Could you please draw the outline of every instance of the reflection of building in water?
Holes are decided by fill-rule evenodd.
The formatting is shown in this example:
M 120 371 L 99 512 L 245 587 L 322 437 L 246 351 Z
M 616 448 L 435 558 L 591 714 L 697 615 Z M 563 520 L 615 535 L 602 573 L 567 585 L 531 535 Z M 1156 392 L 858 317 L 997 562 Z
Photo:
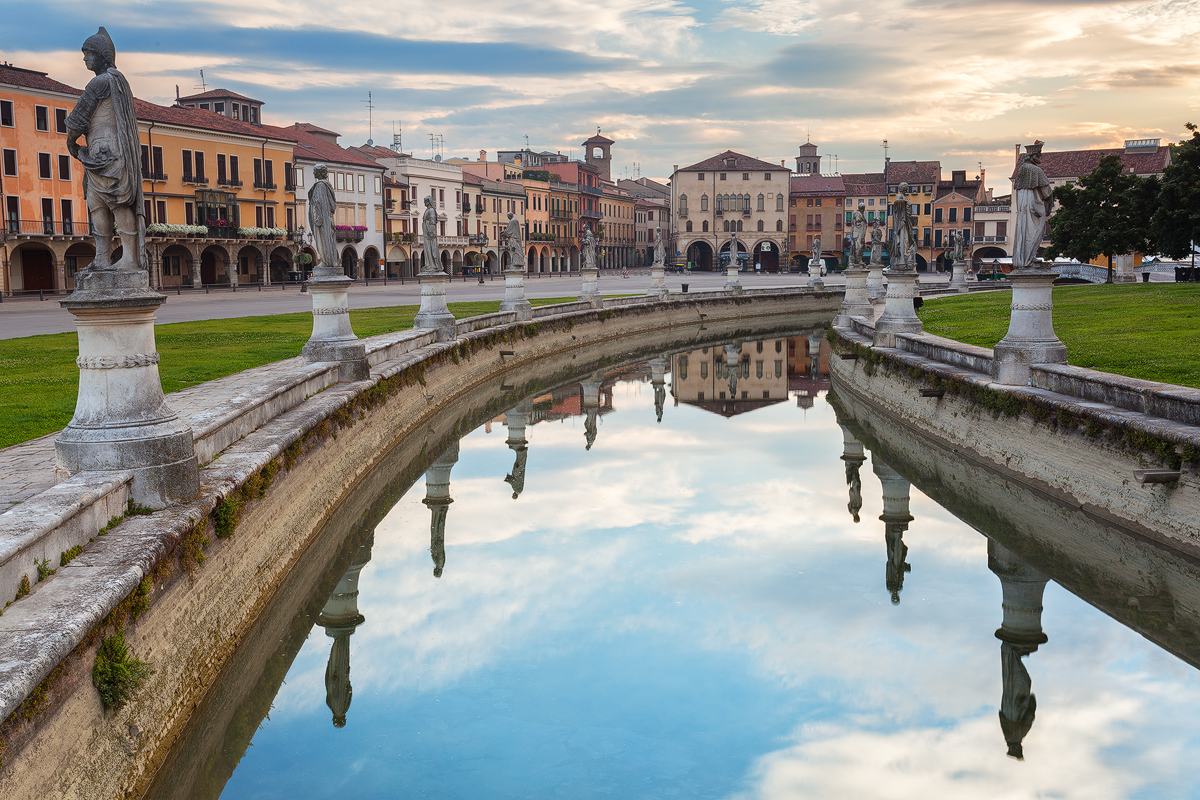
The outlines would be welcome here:
M 671 390 L 676 404 L 683 402 L 728 417 L 780 402 L 787 398 L 786 339 L 769 339 L 755 342 L 732 343 L 721 347 L 705 348 L 675 355 L 671 366 L 672 380 Z
M 340 580 L 318 617 L 317 622 L 333 640 L 325 676 L 327 696 L 326 702 L 332 713 L 334 726 L 340 728 L 346 724 L 346 717 L 351 703 L 352 691 L 350 680 L 350 637 L 365 620 L 358 610 L 357 602 L 359 573 L 371 558 L 373 536 L 358 549 L 351 565 Z
M 845 463 L 846 481 L 849 488 L 849 500 L 847 508 L 856 524 L 860 521 L 859 512 L 862 507 L 862 502 L 860 468 L 866 460 L 863 445 L 855 438 L 846 425 L 838 423 L 843 433 L 844 443 L 844 451 L 841 457 Z
M 787 341 L 787 365 L 788 389 L 796 395 L 798 408 L 812 408 L 819 392 L 829 389 L 828 359 L 830 354 L 830 344 L 825 338 L 825 328 L 816 328 L 807 336 L 790 337 Z
M 658 422 L 662 421 L 666 395 L 665 384 L 665 376 L 669 366 L 669 358 L 664 355 L 652 359 L 649 363 L 651 370 L 651 381 L 653 389 L 656 418 Z
M 593 375 L 579 383 L 582 409 L 585 417 L 585 432 L 586 450 L 590 450 L 596 439 L 598 431 L 597 422 L 601 405 L 601 393 L 605 376 L 602 371 L 596 371 Z M 611 386 L 608 393 L 611 406 Z
M 456 440 L 433 464 L 426 473 L 426 498 L 422 501 L 431 509 L 431 553 L 434 564 L 434 577 L 441 577 L 445 563 L 445 527 L 449 503 L 454 502 L 449 495 L 451 470 L 458 460 L 459 452 L 459 444 Z
M 872 460 L 873 470 L 882 484 L 883 512 L 879 519 L 885 522 L 885 538 L 887 550 L 887 563 L 885 573 L 885 583 L 893 604 L 899 604 L 905 573 L 910 571 L 911 567 L 906 560 L 908 549 L 902 538 L 909 524 L 913 519 L 909 512 L 910 482 L 890 467 L 882 463 L 873 455 Z
M 989 537 L 988 542 L 988 567 L 1001 579 L 1003 622 L 995 634 L 1001 641 L 1003 691 L 999 718 L 1010 758 L 1023 759 L 1023 740 L 1033 725 L 1037 700 L 1031 690 L 1031 680 L 1022 658 L 1036 651 L 1049 638 L 1043 633 L 1041 621 L 1043 592 L 1048 578 Z
M 510 484 L 513 491 L 512 498 L 517 499 L 524 488 L 528 448 L 525 430 L 532 412 L 532 403 L 528 398 L 506 413 L 506 422 L 508 434 L 506 443 L 515 453 L 515 461 L 511 472 L 504 480 Z

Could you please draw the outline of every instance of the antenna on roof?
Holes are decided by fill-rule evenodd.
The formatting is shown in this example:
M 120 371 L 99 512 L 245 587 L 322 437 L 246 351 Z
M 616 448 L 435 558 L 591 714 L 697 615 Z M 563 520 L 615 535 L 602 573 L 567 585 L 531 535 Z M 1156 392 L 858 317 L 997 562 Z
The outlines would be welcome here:
M 372 97 L 372 92 L 368 91 L 368 99 L 365 103 L 369 113 L 369 136 L 367 142 L 367 146 L 373 146 L 373 111 L 374 107 Z
M 193 88 L 196 89 L 200 89 L 201 92 L 207 91 L 207 87 L 205 81 L 203 69 L 199 69 L 200 79 L 200 85 Z
M 527 151 L 529 148 L 529 137 L 526 133 L 524 136 L 526 148 Z

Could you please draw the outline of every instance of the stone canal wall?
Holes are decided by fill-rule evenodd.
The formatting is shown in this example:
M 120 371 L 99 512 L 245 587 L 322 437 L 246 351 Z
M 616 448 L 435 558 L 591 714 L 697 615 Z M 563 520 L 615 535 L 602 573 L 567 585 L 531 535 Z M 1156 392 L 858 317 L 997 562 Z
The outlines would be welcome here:
M 830 361 L 831 379 L 896 424 L 910 426 L 954 451 L 990 464 L 1001 472 L 1099 517 L 1138 531 L 1156 542 L 1194 554 L 1200 553 L 1196 522 L 1200 515 L 1200 426 L 1200 390 L 1137 380 L 1067 365 L 1033 365 L 1029 386 L 1000 386 L 990 379 L 992 351 L 924 333 L 896 334 L 896 347 L 872 347 L 872 324 L 858 317 L 848 326 L 831 329 L 835 352 Z
M 457 340 L 437 343 L 427 331 L 408 331 L 367 339 L 371 372 L 369 380 L 335 385 L 329 367 L 289 360 L 188 390 L 196 412 L 192 423 L 201 457 L 201 497 L 196 502 L 145 515 L 131 514 L 100 536 L 95 525 L 122 505 L 122 475 L 107 476 L 112 486 L 67 516 L 78 521 L 68 535 L 54 519 L 39 519 L 39 496 L 20 504 L 24 550 L 57 561 L 65 542 L 81 540 L 82 551 L 0 615 L 0 759 L 0 797 L 133 798 L 142 792 L 194 708 L 339 503 L 391 450 L 413 436 L 425 437 L 462 394 L 489 381 L 502 382 L 532 364 L 657 331 L 685 343 L 703 338 L 705 328 L 736 331 L 830 319 L 841 301 L 841 293 L 765 289 L 739 295 L 700 292 L 663 301 L 622 302 L 601 308 L 545 308 L 532 323 L 515 323 L 508 314 L 459 323 Z M 129 703 L 115 711 L 104 711 L 89 678 L 98 641 L 123 627 L 132 652 L 155 670 Z M 0 540 L 7 537 L 10 512 L 0 517 Z

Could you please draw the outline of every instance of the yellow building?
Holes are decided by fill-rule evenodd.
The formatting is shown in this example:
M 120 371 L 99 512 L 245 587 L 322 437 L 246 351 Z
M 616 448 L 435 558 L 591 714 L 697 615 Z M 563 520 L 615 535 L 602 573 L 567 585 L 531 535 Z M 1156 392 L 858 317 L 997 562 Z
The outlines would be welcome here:
M 940 161 L 893 161 L 889 159 L 886 164 L 885 171 L 889 205 L 895 199 L 900 183 L 907 183 L 909 187 L 908 195 L 911 212 L 917 219 L 915 234 L 917 249 L 916 259 L 918 271 L 926 271 L 933 260 L 937 249 L 934 245 L 933 234 L 935 193 L 941 178 Z

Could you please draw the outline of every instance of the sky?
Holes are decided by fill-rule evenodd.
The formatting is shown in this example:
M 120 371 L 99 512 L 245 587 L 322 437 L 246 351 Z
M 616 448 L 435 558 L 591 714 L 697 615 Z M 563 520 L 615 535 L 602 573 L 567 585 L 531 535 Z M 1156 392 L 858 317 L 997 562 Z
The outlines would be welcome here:
M 581 153 L 581 143 L 599 128 L 613 140 L 613 177 L 669 178 L 674 164 L 687 165 L 728 149 L 793 167 L 798 146 L 811 137 L 825 157 L 824 172 L 881 171 L 885 138 L 893 160 L 940 159 L 945 177 L 952 169 L 986 170 L 988 186 L 1005 193 L 1017 143 L 1040 138 L 1049 150 L 1120 146 L 1128 138 L 1181 139 L 1187 121 L 1200 121 L 1200 0 L 1132 0 L 1121 2 L 978 0 L 969 3 L 893 0 L 858 5 L 818 0 L 550 0 L 532 4 L 518 0 L 409 0 L 402 5 L 334 0 L 209 0 L 204 3 L 47 0 L 37 3 L 0 0 L 0 59 L 81 87 L 87 81 L 78 46 L 102 24 L 118 46 L 118 63 L 141 98 L 162 103 L 198 90 L 202 68 L 206 86 L 230 89 L 265 101 L 264 121 L 276 124 L 309 121 L 342 133 L 342 145 L 391 142 L 394 122 L 401 126 L 404 150 L 429 158 L 431 134 L 443 136 L 443 155 L 476 158 L 479 150 L 523 148 Z M 373 131 L 368 124 L 368 92 L 373 99 Z

